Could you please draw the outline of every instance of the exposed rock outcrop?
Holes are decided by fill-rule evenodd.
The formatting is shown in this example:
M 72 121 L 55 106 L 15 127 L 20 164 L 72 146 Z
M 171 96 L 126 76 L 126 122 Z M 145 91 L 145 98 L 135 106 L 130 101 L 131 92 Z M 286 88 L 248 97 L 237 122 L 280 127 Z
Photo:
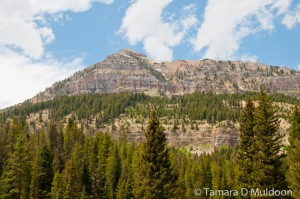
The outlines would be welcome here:
M 206 92 L 211 91 L 217 93 L 231 93 L 258 90 L 261 83 L 269 90 L 273 92 L 281 92 L 289 95 L 298 96 L 300 93 L 300 73 L 294 70 L 282 67 L 272 66 L 250 62 L 234 61 L 218 61 L 206 59 L 204 60 L 180 60 L 172 62 L 163 62 L 150 60 L 144 55 L 135 52 L 128 49 L 124 49 L 115 54 L 109 56 L 103 61 L 95 64 L 75 74 L 69 78 L 55 84 L 38 95 L 32 98 L 32 102 L 50 99 L 57 96 L 64 95 L 74 95 L 92 93 L 140 92 L 153 91 L 168 95 L 180 95 L 190 93 L 197 91 Z

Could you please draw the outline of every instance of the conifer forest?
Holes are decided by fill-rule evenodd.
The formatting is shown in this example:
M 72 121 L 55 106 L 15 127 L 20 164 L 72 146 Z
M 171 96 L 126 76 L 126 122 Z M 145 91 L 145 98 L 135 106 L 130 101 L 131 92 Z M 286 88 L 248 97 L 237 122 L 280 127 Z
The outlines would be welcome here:
M 223 94 L 197 93 L 176 97 L 150 97 L 140 93 L 96 94 L 73 96 L 63 96 L 34 104 L 26 102 L 21 105 L 5 109 L 0 114 L 0 199 L 7 199 L 142 199 L 167 199 L 176 198 L 180 199 L 207 198 L 291 198 L 300 199 L 300 116 L 299 103 L 297 99 L 278 94 L 269 94 L 262 90 L 257 93 Z M 182 131 L 189 128 L 198 128 L 198 121 L 204 121 L 213 126 L 224 120 L 239 124 L 240 137 L 237 146 L 217 146 L 212 153 L 196 154 L 182 148 L 169 146 L 162 123 L 175 120 L 171 132 Z M 147 121 L 143 127 L 144 140 L 140 142 L 129 141 L 127 138 L 129 133 L 125 127 L 118 138 L 112 135 L 113 127 L 104 131 L 100 128 L 113 122 L 120 115 Z M 281 117 L 290 122 L 288 140 L 289 144 L 285 144 L 280 125 Z M 33 113 L 42 113 L 43 110 L 49 110 L 49 119 L 45 120 L 41 115 L 34 121 L 27 121 L 28 116 Z M 277 106 L 278 103 L 290 105 L 288 110 Z

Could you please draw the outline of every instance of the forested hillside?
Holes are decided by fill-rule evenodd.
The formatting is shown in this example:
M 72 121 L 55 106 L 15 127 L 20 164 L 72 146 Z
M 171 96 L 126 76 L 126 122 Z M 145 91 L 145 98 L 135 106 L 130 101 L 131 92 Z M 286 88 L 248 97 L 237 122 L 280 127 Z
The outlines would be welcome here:
M 71 118 L 76 121 L 85 134 L 91 130 L 95 131 L 110 132 L 113 137 L 117 138 L 121 136 L 122 132 L 125 132 L 129 140 L 139 142 L 145 139 L 144 133 L 151 107 L 156 107 L 168 140 L 168 145 L 186 149 L 194 153 L 211 152 L 215 146 L 229 146 L 236 145 L 239 141 L 239 121 L 241 110 L 245 105 L 246 97 L 251 95 L 256 104 L 257 98 L 256 93 L 231 94 L 195 93 L 182 96 L 177 96 L 169 97 L 165 96 L 157 97 L 151 97 L 141 93 L 120 93 L 118 94 L 94 94 L 74 96 L 61 96 L 48 101 L 36 103 L 26 102 L 19 106 L 12 107 L 7 109 L 0 114 L 0 120 L 3 122 L 12 117 L 24 117 L 28 123 L 30 132 L 46 128 L 51 120 L 61 123 L 65 126 L 69 118 Z M 278 111 L 277 113 L 281 120 L 280 129 L 283 134 L 288 135 L 289 122 L 288 118 L 292 111 L 293 106 L 300 103 L 296 98 L 288 97 L 281 94 L 273 94 L 271 96 Z M 287 142 L 287 136 L 285 136 L 285 142 Z
M 239 190 L 243 188 L 258 188 L 262 190 L 274 188 L 278 190 L 292 190 L 294 198 L 299 198 L 299 169 L 300 115 L 298 109 L 293 106 L 298 104 L 298 100 L 280 95 L 269 96 L 262 91 L 258 93 L 222 95 L 196 93 L 180 97 L 159 97 L 153 98 L 140 94 L 87 95 L 83 96 L 60 97 L 53 100 L 34 104 L 29 103 L 5 110 L 1 115 L 0 140 L 0 198 L 121 198 L 233 198 L 236 196 L 216 193 L 212 190 Z M 217 125 L 219 121 L 226 120 L 240 122 L 240 142 L 235 146 L 219 146 L 211 153 L 193 154 L 183 148 L 167 147 L 166 132 L 163 124 L 168 117 L 173 119 L 174 132 L 182 132 L 182 124 L 186 128 L 197 128 L 199 121 L 204 120 L 213 125 Z M 111 123 L 122 114 L 131 117 L 146 121 L 142 131 L 145 136 L 144 142 L 132 142 L 128 140 L 128 131 L 124 128 L 117 140 L 113 135 L 114 129 L 107 129 L 103 132 L 99 127 Z M 291 125 L 289 138 L 290 146 L 284 146 L 282 140 L 283 136 L 280 131 L 280 117 L 285 117 Z M 29 114 L 42 112 L 48 110 L 47 118 L 42 114 L 30 121 Z M 177 118 L 179 122 L 187 121 L 186 123 L 176 124 Z M 204 188 L 209 188 L 206 193 Z

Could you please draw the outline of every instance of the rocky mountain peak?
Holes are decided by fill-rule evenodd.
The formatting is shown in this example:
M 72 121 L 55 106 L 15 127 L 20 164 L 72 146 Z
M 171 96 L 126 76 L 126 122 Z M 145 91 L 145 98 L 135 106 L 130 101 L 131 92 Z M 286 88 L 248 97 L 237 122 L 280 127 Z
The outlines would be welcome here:
M 75 74 L 71 77 L 63 81 L 55 83 L 49 88 L 32 99 L 33 102 L 51 99 L 57 96 L 66 95 L 75 95 L 91 93 L 108 93 L 131 92 L 144 92 L 153 94 L 176 95 L 181 95 L 196 92 L 233 93 L 259 90 L 260 85 L 264 85 L 270 92 L 278 92 L 296 96 L 300 96 L 300 72 L 291 69 L 277 66 L 271 66 L 250 62 L 233 61 L 199 60 L 180 60 L 172 62 L 165 62 L 150 60 L 144 55 L 129 49 L 124 49 L 108 57 L 103 61 L 95 64 Z
M 105 61 L 115 61 L 121 59 L 129 59 L 127 60 L 134 59 L 146 59 L 148 58 L 144 55 L 140 53 L 134 51 L 130 49 L 129 49 L 126 48 L 121 50 L 116 53 L 109 56 L 107 58 Z
M 123 49 L 116 53 L 117 54 L 126 56 L 137 57 L 142 57 L 146 58 L 146 56 L 140 53 L 139 53 L 127 48 Z

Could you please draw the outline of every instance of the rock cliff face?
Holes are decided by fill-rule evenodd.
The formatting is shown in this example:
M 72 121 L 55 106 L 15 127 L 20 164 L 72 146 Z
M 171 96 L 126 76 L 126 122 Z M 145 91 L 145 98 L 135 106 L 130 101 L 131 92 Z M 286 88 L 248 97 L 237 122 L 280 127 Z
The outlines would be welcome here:
M 145 56 L 127 49 L 124 49 L 115 54 L 109 56 L 103 61 L 95 64 L 75 74 L 69 78 L 60 82 L 53 84 L 54 85 L 30 100 L 33 102 L 48 100 L 60 95 L 76 95 L 94 93 L 144 92 L 150 94 L 171 95 L 181 95 L 194 92 L 235 93 L 249 91 L 258 91 L 261 84 L 271 92 L 280 92 L 289 95 L 300 96 L 300 73 L 284 67 L 272 66 L 250 62 L 234 61 L 196 60 L 180 60 L 172 62 L 163 62 L 150 60 Z M 223 145 L 236 145 L 239 141 L 239 125 L 237 124 L 218 127 L 205 124 L 199 126 L 199 130 L 194 130 L 190 129 L 186 131 L 171 132 L 171 126 L 166 125 L 164 126 L 169 145 L 177 147 L 183 147 L 187 148 L 195 153 L 210 152 L 216 147 Z M 143 131 L 136 126 L 140 125 L 131 121 L 131 129 L 128 129 L 128 135 L 130 140 L 135 141 L 139 141 L 144 139 Z M 120 123 L 116 131 L 111 133 L 117 137 L 122 130 Z M 119 119 L 119 123 L 124 122 L 124 119 Z M 109 126 L 104 131 L 113 128 Z M 288 132 L 284 128 L 282 132 Z
M 282 92 L 286 94 L 296 96 L 300 95 L 300 73 L 290 69 L 276 66 L 270 66 L 251 62 L 233 61 L 195 60 L 191 61 L 187 60 L 180 60 L 172 62 L 163 62 L 150 60 L 144 55 L 135 52 L 128 49 L 124 49 L 115 54 L 109 56 L 103 61 L 95 64 L 75 74 L 69 78 L 60 82 L 54 84 L 43 92 L 32 98 L 32 102 L 47 100 L 60 95 L 74 95 L 92 93 L 107 93 L 130 92 L 154 92 L 169 95 L 181 95 L 197 91 L 206 92 L 211 91 L 217 93 L 231 93 L 258 90 L 261 84 L 272 92 Z

